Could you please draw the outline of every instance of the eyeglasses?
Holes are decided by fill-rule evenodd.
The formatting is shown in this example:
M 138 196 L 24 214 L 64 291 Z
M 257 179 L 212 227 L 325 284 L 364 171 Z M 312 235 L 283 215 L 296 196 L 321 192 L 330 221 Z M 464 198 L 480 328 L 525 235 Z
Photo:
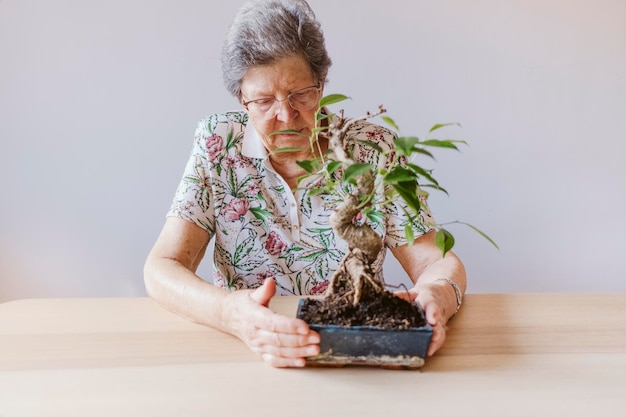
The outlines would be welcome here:
M 317 85 L 303 88 L 292 92 L 283 100 L 279 100 L 275 98 L 262 98 L 241 102 L 246 110 L 259 114 L 268 119 L 276 115 L 279 108 L 279 103 L 287 101 L 293 109 L 300 112 L 312 110 L 318 106 L 321 91 L 319 82 Z

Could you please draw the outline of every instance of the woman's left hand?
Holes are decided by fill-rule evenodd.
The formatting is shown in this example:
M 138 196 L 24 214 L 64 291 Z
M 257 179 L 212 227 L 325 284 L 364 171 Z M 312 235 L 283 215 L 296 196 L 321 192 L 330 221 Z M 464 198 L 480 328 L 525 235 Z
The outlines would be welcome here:
M 446 289 L 440 285 L 435 283 L 429 283 L 425 284 L 420 284 L 408 291 L 399 291 L 394 294 L 410 302 L 418 301 L 424 310 L 426 320 L 433 329 L 433 334 L 428 352 L 428 356 L 432 356 L 444 343 L 446 336 L 446 329 L 447 317 L 445 313 L 445 307 L 447 298 Z

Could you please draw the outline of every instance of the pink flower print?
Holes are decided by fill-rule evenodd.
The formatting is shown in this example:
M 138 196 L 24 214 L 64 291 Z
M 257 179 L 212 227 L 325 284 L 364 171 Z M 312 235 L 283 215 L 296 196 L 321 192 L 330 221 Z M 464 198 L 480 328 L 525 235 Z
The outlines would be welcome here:
M 262 284 L 267 278 L 275 279 L 276 276 L 276 272 L 274 271 L 265 271 L 265 272 L 257 274 L 257 279 L 258 283 Z
M 281 240 L 276 232 L 272 231 L 269 235 L 266 241 L 265 247 L 269 254 L 274 256 L 279 254 L 283 252 L 287 245 Z
M 316 285 L 311 289 L 310 294 L 313 295 L 321 295 L 325 293 L 327 289 L 329 284 L 328 280 L 325 281 L 320 283 Z
M 224 210 L 224 216 L 226 220 L 232 222 L 237 221 L 248 212 L 249 208 L 249 203 L 247 199 L 243 198 L 233 198 L 228 204 Z
M 217 157 L 224 149 L 224 140 L 220 135 L 213 134 L 206 139 L 206 146 L 210 162 L 216 162 Z
M 233 155 L 235 156 L 230 156 L 226 158 L 225 159 L 223 163 L 224 163 L 225 168 L 230 169 L 241 167 L 246 167 L 244 166 L 248 165 L 244 159 L 243 159 L 238 155 Z
M 257 196 L 261 190 L 260 184 L 256 182 L 252 182 L 247 185 L 246 190 L 247 195 L 252 196 Z
M 235 155 L 233 159 L 234 159 L 237 167 L 244 167 L 248 165 L 249 165 L 245 159 L 241 157 L 241 155 L 237 154 L 239 155 Z
M 230 169 L 236 167 L 236 161 L 232 158 L 229 157 L 225 159 L 224 164 L 225 168 Z

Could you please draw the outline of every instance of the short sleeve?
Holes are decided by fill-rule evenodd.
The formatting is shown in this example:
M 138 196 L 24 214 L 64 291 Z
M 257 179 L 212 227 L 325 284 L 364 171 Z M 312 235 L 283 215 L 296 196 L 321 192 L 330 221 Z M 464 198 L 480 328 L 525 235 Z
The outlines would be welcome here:
M 211 124 L 205 120 L 199 123 L 194 135 L 194 143 L 191 154 L 187 163 L 181 180 L 178 186 L 169 211 L 166 217 L 178 217 L 192 222 L 206 230 L 212 237 L 215 229 L 215 213 L 211 185 L 208 146 L 212 137 Z
M 429 232 L 434 229 L 435 221 L 425 198 L 420 198 L 420 209 L 419 216 L 415 217 L 412 222 L 406 213 L 411 211 L 399 197 L 391 204 L 385 207 L 386 230 L 385 245 L 392 248 L 408 243 L 406 237 L 405 226 L 409 224 L 413 232 L 414 237 L 417 238 Z

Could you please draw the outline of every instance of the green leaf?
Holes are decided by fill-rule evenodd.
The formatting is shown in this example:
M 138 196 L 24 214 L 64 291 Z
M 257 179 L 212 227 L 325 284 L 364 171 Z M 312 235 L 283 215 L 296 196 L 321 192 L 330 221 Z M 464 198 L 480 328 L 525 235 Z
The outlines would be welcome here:
M 319 167 L 319 163 L 318 165 L 315 160 L 304 160 L 300 161 L 296 161 L 296 164 L 303 169 L 309 174 L 317 171 Z
M 356 179 L 354 178 L 358 176 L 374 169 L 374 167 L 372 164 L 362 163 L 354 163 L 346 168 L 344 172 L 344 181 L 352 183 Z
M 309 136 L 301 132 L 294 130 L 280 130 L 282 131 L 278 131 L 270 133 L 269 136 L 272 136 L 282 134 L 295 134 L 301 136 L 307 137 Z
M 225 148 L 228 150 L 229 149 L 232 147 L 233 133 L 232 129 L 231 131 L 228 132 L 226 142 Z
M 328 173 L 329 174 L 333 174 L 342 164 L 340 161 L 332 160 L 330 160 L 327 164 L 326 170 Z
M 314 260 L 320 256 L 323 256 L 325 252 L 325 249 L 321 249 L 316 251 L 310 252 L 305 255 L 298 257 L 298 260 L 302 260 L 307 261 Z
M 297 152 L 305 150 L 303 149 L 305 148 L 297 147 L 280 147 L 282 148 L 278 148 L 270 152 L 272 153 L 269 154 L 274 154 L 286 152 Z
M 332 119 L 332 114 L 326 114 L 318 111 L 316 114 L 316 119 L 318 122 L 327 119 Z
M 322 192 L 326 191 L 320 188 L 310 188 L 308 192 L 310 196 L 314 196 L 324 193 Z
M 387 116 L 381 116 L 382 120 L 384 121 L 392 127 L 397 131 L 399 130 L 399 128 L 393 119 Z
M 417 174 L 424 177 L 428 178 L 432 178 L 431 174 L 432 170 L 428 170 L 421 167 L 415 164 L 409 163 L 406 164 L 407 168 L 408 167 Z M 433 178 L 431 181 L 435 183 L 437 183 L 436 182 Z
M 457 143 L 462 143 L 466 144 L 466 142 L 461 140 L 452 140 L 448 139 L 446 140 L 430 139 L 420 142 L 419 144 L 423 146 L 438 147 L 445 148 L 449 148 L 458 150 L 458 147 L 454 144 Z
M 499 250 L 500 249 L 499 247 L 492 238 L 491 238 L 485 233 L 476 227 L 470 224 L 462 222 L 456 222 L 462 224 L 463 224 L 471 228 L 482 236 L 490 242 L 495 248 Z
M 440 187 L 438 181 L 431 175 L 431 171 L 423 169 L 423 168 L 419 166 L 414 164 L 408 163 L 407 166 L 416 173 L 416 174 L 425 178 L 433 184 L 435 188 L 439 189 L 448 194 L 446 190 Z
M 442 124 L 437 124 L 430 128 L 429 132 L 430 133 L 441 128 L 449 126 L 454 125 L 461 127 L 460 123 L 446 123 Z
M 367 218 L 373 223 L 377 223 L 382 224 L 384 219 L 384 218 L 383 214 L 379 211 L 378 211 L 371 207 L 370 207 L 363 211 Z
M 185 175 L 184 180 L 195 183 L 200 183 L 202 182 L 199 178 L 190 176 L 186 176 Z
M 304 175 L 303 175 L 297 178 L 297 186 L 299 187 L 301 182 L 308 178 L 309 178 L 314 174 L 309 173 Z
M 236 267 L 245 259 L 246 259 L 248 255 L 252 250 L 254 246 L 255 239 L 252 235 L 247 238 L 240 244 L 236 248 L 233 260 Z
M 402 136 L 394 139 L 395 148 L 405 155 L 410 156 L 414 147 L 419 141 L 419 137 L 406 137 Z
M 349 97 L 341 94 L 331 94 L 324 97 L 320 100 L 319 107 L 323 107 L 343 101 L 344 101 L 350 98 Z
M 413 181 L 409 181 L 405 182 L 401 182 L 392 184 L 392 187 L 397 191 L 400 196 L 413 211 L 418 214 L 420 210 L 420 201 L 418 197 L 417 188 L 417 184 Z
M 252 207 L 254 208 L 250 208 L 250 210 L 257 219 L 261 220 L 265 223 L 266 219 L 272 216 L 272 215 L 273 214 L 266 210 L 256 207 Z
M 308 228 L 307 231 L 308 231 L 315 234 L 326 234 L 333 230 L 332 229 L 331 227 L 318 227 L 316 228 Z
M 404 227 L 405 235 L 406 238 L 409 246 L 412 246 L 415 240 L 414 235 L 414 231 L 412 227 L 411 228 L 411 224 L 407 223 Z
M 329 130 L 329 127 L 327 126 L 319 126 L 312 129 L 312 134 L 315 135 L 316 135 L 324 131 Z
M 453 235 L 445 229 L 442 228 L 437 231 L 435 238 L 436 244 L 438 248 L 442 251 L 442 256 L 446 257 L 445 256 L 447 252 L 451 250 L 454 245 L 455 241 Z
M 384 176 L 384 182 L 389 184 L 394 183 L 403 182 L 416 181 L 417 177 L 416 173 L 408 169 L 401 166 L 396 166 Z
M 428 193 L 421 189 L 422 188 L 432 188 L 445 193 L 445 194 L 449 195 L 449 194 L 446 189 L 438 185 L 424 184 L 420 184 L 420 188 L 421 186 L 420 190 L 423 192 L 426 197 L 428 196 Z
M 412 152 L 415 153 L 422 154 L 427 156 L 434 160 L 435 159 L 433 154 L 425 149 L 417 147 L 416 147 L 412 149 Z

